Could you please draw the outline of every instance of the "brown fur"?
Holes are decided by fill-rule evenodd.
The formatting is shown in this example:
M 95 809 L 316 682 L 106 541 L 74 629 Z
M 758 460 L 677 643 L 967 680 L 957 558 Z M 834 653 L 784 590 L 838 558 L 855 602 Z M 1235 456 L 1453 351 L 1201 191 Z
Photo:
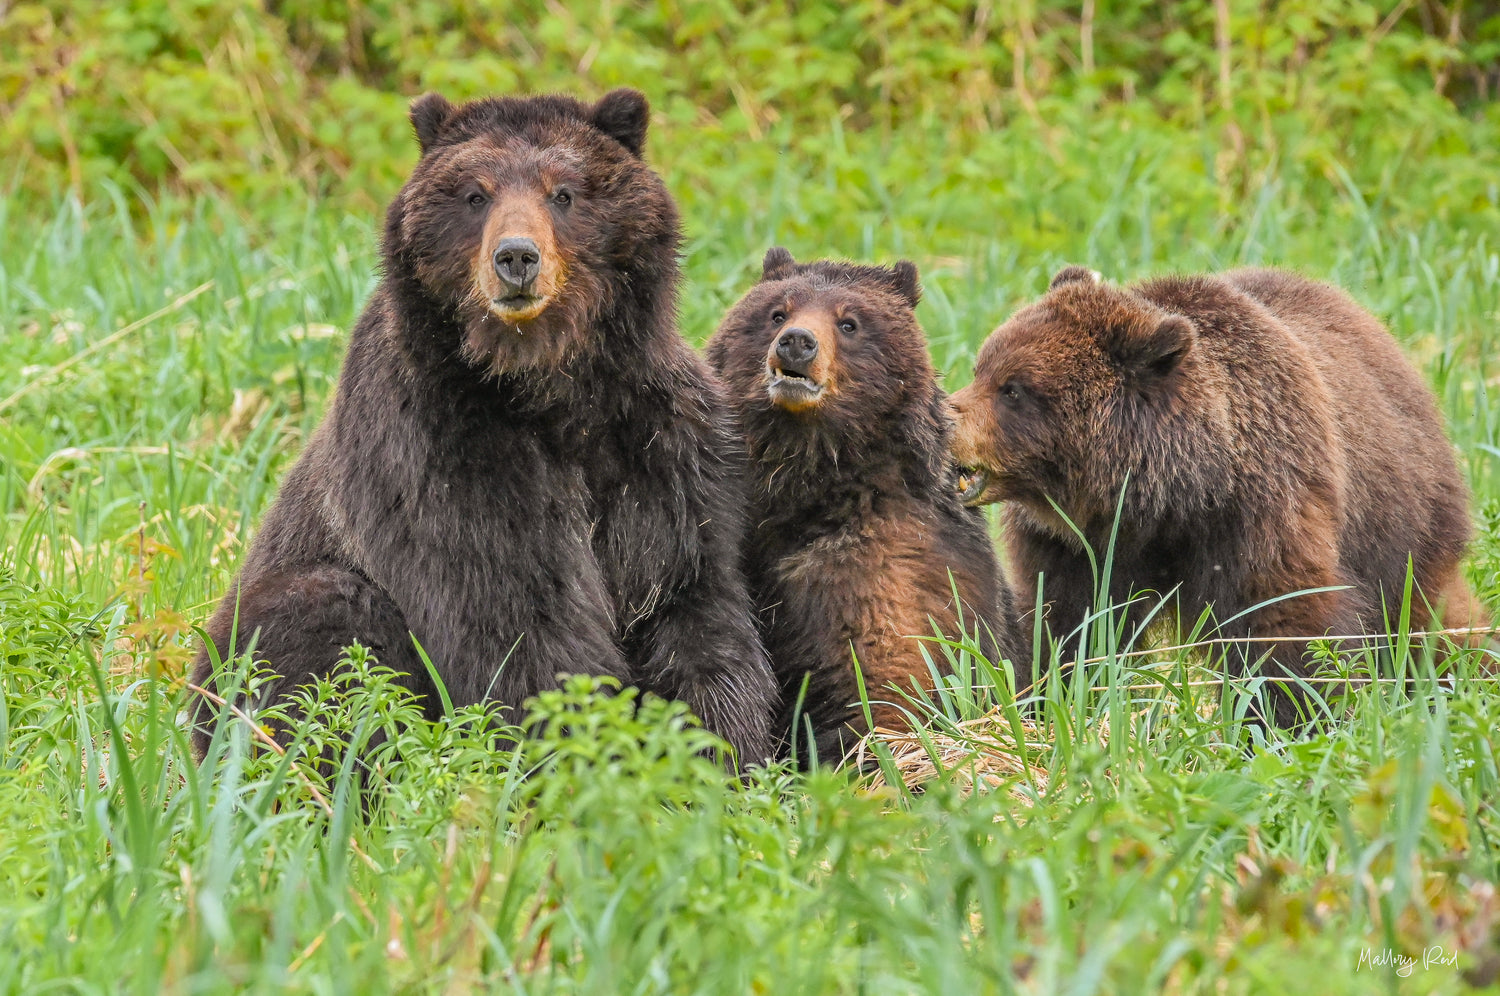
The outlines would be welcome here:
M 1117 505 L 1125 488 L 1110 598 L 1120 605 L 1135 591 L 1173 592 L 1181 612 L 1193 618 L 1208 605 L 1222 621 L 1265 600 L 1317 587 L 1350 587 L 1283 600 L 1236 621 L 1235 630 L 1249 635 L 1314 637 L 1379 631 L 1398 613 L 1409 556 L 1415 573 L 1414 627 L 1430 624 L 1429 604 L 1447 604 L 1444 621 L 1486 621 L 1457 571 L 1470 530 L 1466 493 L 1432 397 L 1383 327 L 1338 289 L 1275 270 L 1240 270 L 1220 276 L 1162 278 L 1123 288 L 1101 285 L 1089 271 L 1073 266 L 1059 273 L 1045 298 L 1019 311 L 987 340 L 977 362 L 974 383 L 952 397 L 958 419 L 954 455 L 968 467 L 966 499 L 975 504 L 1005 500 L 1006 537 L 1023 605 L 1033 602 L 1041 573 L 1053 637 L 1069 639 L 1093 604 L 1094 581 L 1078 538 L 1052 506 L 1054 501 L 1100 555 L 1108 544 Z M 1249 659 L 1270 655 L 1266 673 L 1305 675 L 1304 644 L 1251 645 Z M 1278 719 L 1291 722 L 1298 703 L 1285 694 L 1275 696 Z
M 437 714 L 441 699 L 418 643 L 455 706 L 492 702 L 498 719 L 521 721 L 529 700 L 571 674 L 595 675 L 683 702 L 748 765 L 769 757 L 778 690 L 755 625 L 740 559 L 745 529 L 745 458 L 719 383 L 676 329 L 681 227 L 674 201 L 642 156 L 650 110 L 641 93 L 617 89 L 591 105 L 563 96 L 485 99 L 455 107 L 437 94 L 418 99 L 410 114 L 423 154 L 386 215 L 382 280 L 353 331 L 333 404 L 267 512 L 234 583 L 205 628 L 210 639 L 193 668 L 194 683 L 232 695 L 238 681 L 213 665 L 248 651 L 275 670 L 249 709 L 289 696 L 340 666 L 343 648 L 357 639 Z M 194 740 L 201 753 L 231 725 L 206 699 L 193 710 Z M 506 240 L 527 247 L 502 260 Z
M 951 423 L 914 311 L 919 292 L 915 267 L 903 262 L 890 269 L 823 261 L 798 266 L 784 249 L 773 249 L 766 255 L 762 280 L 731 310 L 709 344 L 708 358 L 724 379 L 741 420 L 751 461 L 751 535 L 747 565 L 768 648 L 784 693 L 784 720 L 790 720 L 806 681 L 802 714 L 811 725 L 821 760 L 838 761 L 865 730 L 851 653 L 859 664 L 871 700 L 903 701 L 893 688 L 931 687 L 931 674 L 920 638 L 938 629 L 952 638 L 980 627 L 980 645 L 990 660 L 1011 659 L 1027 681 L 1030 675 L 1013 634 L 1012 605 L 981 515 L 960 505 L 955 494 L 948 442 Z M 873 710 L 876 723 L 895 726 L 904 720 L 900 708 L 888 704 Z M 789 335 L 817 345 L 791 356 L 777 347 Z M 804 730 L 792 731 L 800 748 Z

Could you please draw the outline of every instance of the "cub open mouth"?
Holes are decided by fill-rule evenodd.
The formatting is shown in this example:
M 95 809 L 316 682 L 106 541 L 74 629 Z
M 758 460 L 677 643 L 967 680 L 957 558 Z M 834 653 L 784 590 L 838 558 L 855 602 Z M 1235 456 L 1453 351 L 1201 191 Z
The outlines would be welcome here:
M 778 403 L 788 403 L 799 406 L 806 406 L 819 400 L 825 391 L 825 385 L 818 383 L 805 374 L 793 370 L 771 368 L 770 373 L 769 393 L 772 400 Z
M 966 505 L 977 505 L 985 492 L 989 483 L 989 474 L 981 468 L 969 467 L 959 467 L 957 477 L 957 487 L 960 500 Z

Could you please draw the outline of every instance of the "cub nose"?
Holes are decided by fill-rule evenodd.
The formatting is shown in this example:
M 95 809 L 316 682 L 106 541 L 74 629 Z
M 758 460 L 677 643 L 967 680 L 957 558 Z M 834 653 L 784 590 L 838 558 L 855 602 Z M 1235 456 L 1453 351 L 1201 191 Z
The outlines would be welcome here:
M 535 281 L 540 271 L 540 252 L 534 241 L 529 238 L 516 237 L 502 240 L 493 253 L 493 264 L 498 277 L 512 294 L 527 291 Z
M 805 372 L 805 366 L 817 355 L 818 349 L 817 339 L 809 330 L 801 328 L 793 328 L 783 331 L 776 341 L 775 351 L 777 358 L 786 366 L 794 368 L 799 372 Z

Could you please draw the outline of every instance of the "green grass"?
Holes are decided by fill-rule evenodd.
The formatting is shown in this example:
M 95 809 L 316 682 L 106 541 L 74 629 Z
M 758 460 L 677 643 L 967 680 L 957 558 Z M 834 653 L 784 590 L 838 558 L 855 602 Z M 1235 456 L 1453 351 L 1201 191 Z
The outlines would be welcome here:
M 1024 749 L 1041 778 L 973 796 L 943 778 L 915 796 L 827 772 L 798 777 L 778 768 L 734 784 L 698 755 L 705 742 L 676 709 L 568 689 L 538 703 L 548 734 L 518 750 L 494 750 L 470 713 L 425 725 L 376 674 L 345 710 L 314 712 L 358 741 L 379 728 L 395 733 L 372 781 L 381 800 L 367 821 L 348 765 L 311 789 L 304 764 L 249 750 L 244 726 L 227 725 L 210 769 L 193 766 L 178 722 L 188 696 L 176 680 L 198 624 L 231 577 L 257 520 L 329 397 L 346 333 L 374 282 L 376 220 L 298 204 L 253 227 L 235 205 L 103 191 L 87 205 L 0 200 L 0 329 L 0 688 L 0 991 L 220 992 L 229 990 L 802 993 L 1452 992 L 1496 953 L 1500 697 L 1461 660 L 1455 689 L 1436 688 L 1420 645 L 1396 661 L 1424 678 L 1412 699 L 1383 686 L 1354 696 L 1346 722 L 1309 741 L 1239 746 L 1241 695 L 1199 686 L 1169 666 L 1167 688 L 1141 688 L 1137 659 L 1112 656 L 1059 683 L 1043 711 L 1043 745 Z M 1024 122 L 948 155 L 938 135 L 828 135 L 819 152 L 715 148 L 667 175 L 688 220 L 683 330 L 700 342 L 778 241 L 799 254 L 916 259 L 925 274 L 924 323 L 950 387 L 961 384 L 981 338 L 1065 261 L 1086 262 L 1115 278 L 1254 262 L 1287 264 L 1343 284 L 1388 323 L 1438 393 L 1475 493 L 1481 534 L 1466 569 L 1493 605 L 1500 597 L 1500 415 L 1487 393 L 1500 314 L 1500 209 L 1495 195 L 1454 205 L 1439 159 L 1402 160 L 1361 185 L 1343 173 L 1261 172 L 1230 193 L 1214 177 L 1214 140 L 1100 119 L 1066 135 L 1040 136 Z M 992 702 L 984 674 L 958 681 L 936 704 L 940 729 Z M 1359 965 L 1362 950 L 1417 954 L 1411 974 Z M 1024 750 L 1003 721 L 978 733 L 989 748 Z M 1427 946 L 1464 947 L 1458 966 L 1421 964 Z

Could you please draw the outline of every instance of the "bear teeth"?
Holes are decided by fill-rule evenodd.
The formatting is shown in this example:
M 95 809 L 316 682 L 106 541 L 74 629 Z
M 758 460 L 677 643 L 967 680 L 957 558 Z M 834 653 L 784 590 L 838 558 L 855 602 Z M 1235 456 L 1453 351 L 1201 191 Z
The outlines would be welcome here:
M 960 499 L 965 502 L 970 502 L 981 496 L 986 489 L 988 482 L 985 472 L 977 468 L 963 467 L 958 470 L 956 481 L 956 486 Z

